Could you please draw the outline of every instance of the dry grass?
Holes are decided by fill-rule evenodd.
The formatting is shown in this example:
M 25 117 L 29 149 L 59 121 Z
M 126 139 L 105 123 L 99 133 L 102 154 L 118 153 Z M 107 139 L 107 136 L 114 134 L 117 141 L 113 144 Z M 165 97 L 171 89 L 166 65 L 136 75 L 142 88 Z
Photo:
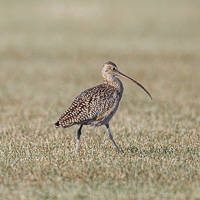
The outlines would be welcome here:
M 115 1 L 67 1 L 24 1 L 18 2 L 0 1 L 0 16 L 0 128 L 0 199 L 53 199 L 174 199 L 200 199 L 200 95 L 200 50 L 199 1 L 179 0 L 168 2 L 158 0 L 154 1 L 127 1 L 127 3 Z M 141 90 L 124 80 L 125 92 L 118 112 L 111 122 L 111 130 L 116 141 L 123 150 L 122 154 L 117 153 L 107 136 L 104 128 L 96 128 L 84 127 L 79 155 L 75 153 L 75 137 L 77 127 L 55 130 L 53 124 L 59 116 L 71 102 L 72 98 L 85 89 L 101 82 L 100 72 L 102 63 L 108 60 L 112 60 L 118 64 L 121 71 L 135 78 L 144 84 L 153 95 L 152 103 Z

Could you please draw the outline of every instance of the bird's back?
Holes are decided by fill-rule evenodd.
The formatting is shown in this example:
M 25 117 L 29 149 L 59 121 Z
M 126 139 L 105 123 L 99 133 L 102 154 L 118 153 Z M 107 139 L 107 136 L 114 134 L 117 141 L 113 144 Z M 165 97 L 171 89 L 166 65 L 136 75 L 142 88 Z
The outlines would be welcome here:
M 66 111 L 59 119 L 56 123 L 56 127 L 62 126 L 63 128 L 69 127 L 76 124 L 95 125 L 101 125 L 101 122 L 103 122 L 107 116 L 107 115 L 111 114 L 114 108 L 114 107 L 118 106 L 118 104 L 121 98 L 120 91 L 114 87 L 110 85 L 106 84 L 102 84 L 95 87 L 88 89 L 82 93 L 74 99 L 71 105 Z

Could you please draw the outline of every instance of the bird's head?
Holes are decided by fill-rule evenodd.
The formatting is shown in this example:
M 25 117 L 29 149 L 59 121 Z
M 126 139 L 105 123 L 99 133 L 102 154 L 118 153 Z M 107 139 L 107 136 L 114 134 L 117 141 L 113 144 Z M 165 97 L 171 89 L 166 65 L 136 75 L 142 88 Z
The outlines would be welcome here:
M 118 71 L 117 65 L 114 63 L 110 61 L 109 61 L 105 63 L 104 64 L 102 70 L 102 75 L 103 77 L 108 76 L 115 76 L 117 71 Z
M 150 93 L 138 82 L 134 79 L 131 78 L 124 74 L 119 71 L 117 65 L 114 63 L 110 61 L 109 61 L 105 63 L 104 64 L 102 70 L 102 75 L 105 80 L 111 79 L 116 76 L 120 76 L 129 80 L 133 82 L 143 89 L 148 95 L 152 100 L 152 97 Z

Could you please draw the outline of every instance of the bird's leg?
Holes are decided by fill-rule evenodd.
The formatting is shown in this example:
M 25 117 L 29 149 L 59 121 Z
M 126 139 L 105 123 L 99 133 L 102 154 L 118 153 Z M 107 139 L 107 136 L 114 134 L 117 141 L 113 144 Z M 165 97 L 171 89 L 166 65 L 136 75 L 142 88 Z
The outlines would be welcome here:
M 106 126 L 108 135 L 111 140 L 116 148 L 117 148 L 117 151 L 120 152 L 120 150 L 116 143 L 115 142 L 111 133 L 109 126 L 109 124 L 104 125 Z
M 80 126 L 77 132 L 77 139 L 76 148 L 76 152 L 78 152 L 79 148 L 79 143 L 81 134 L 81 130 L 83 125 L 80 125 Z

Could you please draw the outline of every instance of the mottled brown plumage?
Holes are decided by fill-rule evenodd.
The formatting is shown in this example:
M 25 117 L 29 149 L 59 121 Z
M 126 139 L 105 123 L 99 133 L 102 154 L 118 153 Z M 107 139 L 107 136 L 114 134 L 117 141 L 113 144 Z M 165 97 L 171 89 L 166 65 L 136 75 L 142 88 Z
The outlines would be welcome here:
M 104 83 L 92 88 L 86 90 L 76 97 L 73 101 L 71 105 L 55 124 L 56 127 L 63 126 L 61 127 L 66 128 L 75 125 L 80 125 L 80 128 L 78 129 L 76 150 L 78 151 L 79 146 L 79 142 L 81 131 L 83 125 L 91 125 L 98 126 L 105 125 L 109 136 L 118 151 L 120 151 L 113 138 L 111 134 L 109 126 L 109 122 L 112 117 L 116 111 L 119 105 L 122 95 L 123 91 L 123 87 L 122 82 L 115 76 L 121 76 L 126 78 L 132 81 L 144 89 L 147 94 L 151 97 L 150 93 L 139 83 L 118 71 L 117 67 L 114 63 L 109 61 L 103 65 L 102 74 L 104 81 Z
M 105 117 L 101 118 L 101 116 L 111 109 L 115 103 L 115 101 L 119 99 L 119 91 L 115 88 L 112 86 L 107 85 L 109 84 L 102 84 L 95 87 L 89 89 L 83 92 L 78 96 L 74 99 L 71 105 L 64 114 L 60 117 L 59 121 L 59 125 L 60 125 L 65 128 L 71 126 L 75 124 L 92 125 L 100 126 Z

